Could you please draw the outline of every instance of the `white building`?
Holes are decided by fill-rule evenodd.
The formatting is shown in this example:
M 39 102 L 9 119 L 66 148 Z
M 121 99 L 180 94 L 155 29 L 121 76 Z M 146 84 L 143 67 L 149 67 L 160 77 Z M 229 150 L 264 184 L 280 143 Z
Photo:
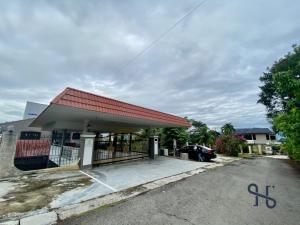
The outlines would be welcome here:
M 276 140 L 276 136 L 275 133 L 268 128 L 244 128 L 242 129 L 236 129 L 235 133 L 243 136 L 247 141 L 247 142 L 249 149 L 249 153 L 255 152 L 256 153 L 261 154 L 264 152 L 272 150 L 272 145 L 281 143 Z
M 40 116 L 40 113 L 46 109 L 48 105 L 44 104 L 37 103 L 28 101 L 27 100 L 25 109 L 24 113 L 23 118 L 24 119 L 36 118 L 39 114 Z

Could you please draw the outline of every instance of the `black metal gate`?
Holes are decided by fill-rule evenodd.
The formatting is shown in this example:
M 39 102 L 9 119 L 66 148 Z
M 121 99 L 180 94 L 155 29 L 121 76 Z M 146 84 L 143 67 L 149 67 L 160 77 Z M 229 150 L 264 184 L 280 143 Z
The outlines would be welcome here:
M 114 162 L 118 161 L 129 160 L 138 158 L 149 157 L 149 142 L 148 138 L 143 137 L 137 134 L 115 134 L 113 135 L 109 134 L 101 135 L 95 139 L 94 151 L 93 158 L 93 164 L 97 164 Z

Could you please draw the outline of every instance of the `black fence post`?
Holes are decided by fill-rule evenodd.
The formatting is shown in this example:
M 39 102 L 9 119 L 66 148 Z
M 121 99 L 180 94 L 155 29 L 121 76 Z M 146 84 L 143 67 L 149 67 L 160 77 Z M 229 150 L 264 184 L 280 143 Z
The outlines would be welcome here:
M 132 147 L 132 133 L 130 133 L 129 136 L 129 150 L 131 153 Z
M 124 136 L 123 132 L 122 134 L 121 132 L 121 138 L 120 142 L 121 148 L 121 152 L 123 152 Z
M 63 148 L 65 141 L 65 132 L 67 131 L 63 130 L 61 144 L 61 150 L 59 158 L 59 166 L 61 166 L 61 159 L 63 152 Z

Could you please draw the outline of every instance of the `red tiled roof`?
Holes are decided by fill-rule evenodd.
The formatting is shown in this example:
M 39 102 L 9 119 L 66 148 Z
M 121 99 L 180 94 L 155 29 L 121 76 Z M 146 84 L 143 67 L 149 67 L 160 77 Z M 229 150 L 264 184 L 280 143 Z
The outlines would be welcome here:
M 108 98 L 86 92 L 79 90 L 71 88 L 66 88 L 66 89 L 53 100 L 52 100 L 51 104 L 56 104 L 61 105 L 83 109 L 93 111 L 112 114 L 121 116 L 130 117 L 149 120 L 163 122 L 172 124 L 175 126 L 190 126 L 190 125 L 187 119 L 161 112 L 149 109 L 131 104 Z

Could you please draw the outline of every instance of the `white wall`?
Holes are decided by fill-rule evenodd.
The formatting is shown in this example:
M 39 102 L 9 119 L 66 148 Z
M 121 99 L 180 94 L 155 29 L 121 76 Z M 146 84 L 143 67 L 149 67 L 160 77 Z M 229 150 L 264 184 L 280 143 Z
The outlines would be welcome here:
M 31 102 L 26 102 L 26 105 L 23 117 L 23 119 L 36 118 L 39 114 L 40 116 L 40 113 L 49 105 L 42 104 Z
M 266 139 L 266 134 L 256 134 L 256 142 L 261 143 L 263 143 L 270 142 L 270 141 Z

